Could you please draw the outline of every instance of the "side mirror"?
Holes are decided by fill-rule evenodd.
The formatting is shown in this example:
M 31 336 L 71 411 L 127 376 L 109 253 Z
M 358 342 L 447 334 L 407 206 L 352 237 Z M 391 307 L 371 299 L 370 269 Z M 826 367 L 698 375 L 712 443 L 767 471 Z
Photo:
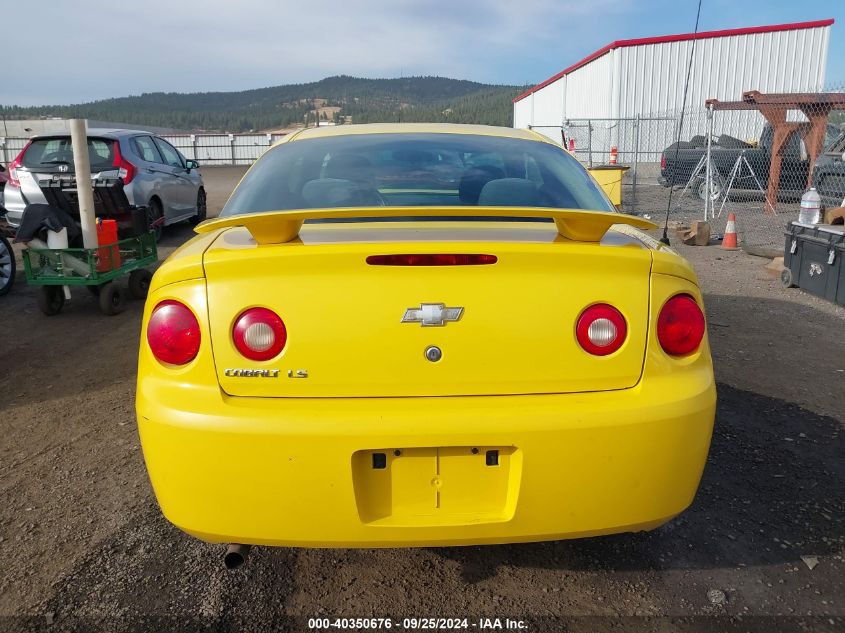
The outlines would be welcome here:
M 198 161 L 190 159 L 186 159 L 186 168 L 189 172 L 193 169 L 198 169 L 199 165 Z

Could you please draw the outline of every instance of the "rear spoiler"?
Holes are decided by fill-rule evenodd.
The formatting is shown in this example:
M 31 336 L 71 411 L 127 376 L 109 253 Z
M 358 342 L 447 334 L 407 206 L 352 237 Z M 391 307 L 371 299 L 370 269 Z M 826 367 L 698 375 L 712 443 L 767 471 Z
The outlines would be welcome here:
M 558 232 L 562 237 L 576 241 L 589 242 L 598 242 L 613 224 L 621 224 L 643 229 L 655 229 L 657 225 L 642 218 L 620 213 L 571 209 L 507 207 L 368 207 L 364 208 L 339 208 L 265 212 L 230 216 L 208 220 L 195 227 L 195 232 L 200 234 L 231 227 L 245 227 L 258 244 L 277 244 L 291 241 L 297 237 L 304 221 L 355 218 L 392 218 L 434 217 L 455 218 L 471 216 L 494 219 L 498 217 L 547 218 L 554 220 Z

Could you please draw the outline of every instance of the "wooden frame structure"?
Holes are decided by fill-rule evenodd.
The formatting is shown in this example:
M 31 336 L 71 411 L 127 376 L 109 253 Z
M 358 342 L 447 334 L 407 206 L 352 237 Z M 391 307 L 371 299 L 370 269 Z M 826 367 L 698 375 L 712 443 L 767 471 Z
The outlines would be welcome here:
M 801 110 L 809 121 L 809 130 L 803 139 L 807 150 L 809 163 L 807 187 L 812 184 L 813 169 L 817 159 L 824 149 L 823 145 L 828 117 L 832 110 L 845 109 L 845 93 L 762 93 L 758 91 L 743 92 L 742 101 L 720 101 L 716 99 L 709 99 L 705 102 L 707 107 L 715 111 L 726 110 L 755 110 L 760 112 L 773 128 L 773 141 L 767 191 L 767 210 L 774 210 L 777 199 L 782 163 L 783 149 L 792 132 L 805 124 L 801 122 L 787 121 L 787 115 L 790 110 Z

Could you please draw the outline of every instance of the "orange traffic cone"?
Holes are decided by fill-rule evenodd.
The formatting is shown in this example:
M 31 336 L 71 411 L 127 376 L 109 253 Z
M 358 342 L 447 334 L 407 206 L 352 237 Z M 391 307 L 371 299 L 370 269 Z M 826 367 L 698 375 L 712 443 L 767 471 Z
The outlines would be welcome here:
M 616 146 L 612 146 L 610 150 L 609 165 L 618 165 L 618 149 Z
M 738 245 L 736 227 L 736 218 L 734 213 L 729 213 L 724 236 L 722 242 L 722 248 L 728 250 L 738 250 Z

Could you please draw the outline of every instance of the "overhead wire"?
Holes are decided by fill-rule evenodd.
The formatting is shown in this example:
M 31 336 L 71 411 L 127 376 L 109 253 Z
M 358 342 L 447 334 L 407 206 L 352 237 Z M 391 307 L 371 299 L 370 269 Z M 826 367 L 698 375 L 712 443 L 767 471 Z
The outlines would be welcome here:
M 675 152 L 673 164 L 675 170 L 677 169 L 681 138 L 685 114 L 688 91 L 695 52 L 698 31 L 702 4 L 702 0 L 698 0 L 698 4 L 692 42 L 691 50 L 684 87 L 680 117 L 677 137 L 675 145 Z M 674 174 L 670 174 L 670 182 L 669 193 L 662 237 L 660 241 L 669 246 L 668 229 L 668 225 L 671 208 L 674 179 Z

